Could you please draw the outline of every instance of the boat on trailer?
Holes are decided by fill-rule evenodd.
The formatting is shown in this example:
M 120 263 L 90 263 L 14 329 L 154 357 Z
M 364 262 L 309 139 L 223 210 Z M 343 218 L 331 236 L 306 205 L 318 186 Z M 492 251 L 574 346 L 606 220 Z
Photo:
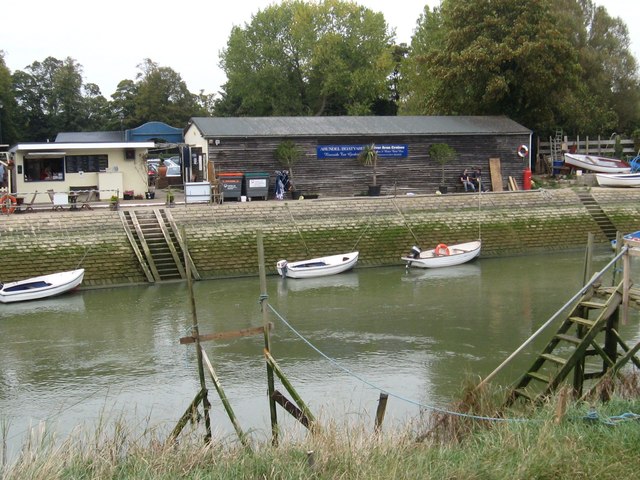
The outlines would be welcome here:
M 564 163 L 578 169 L 588 170 L 599 173 L 607 173 L 611 174 L 616 173 L 631 173 L 631 166 L 627 163 L 618 159 L 598 156 L 594 155 L 576 154 L 564 153 Z
M 337 274 L 347 271 L 353 268 L 358 261 L 359 252 L 353 252 L 316 258 L 294 262 L 289 262 L 286 260 L 279 260 L 276 265 L 277 271 L 282 277 L 297 278 L 312 278 Z
M 418 246 L 413 246 L 409 255 L 400 258 L 407 262 L 406 267 L 431 268 L 438 268 L 459 265 L 470 261 L 479 256 L 481 249 L 481 240 L 453 245 L 439 244 L 435 248 L 423 251 Z
M 65 293 L 79 286 L 82 282 L 85 270 L 83 269 L 77 269 L 75 270 L 55 273 L 7 283 L 0 283 L 0 302 L 7 303 L 34 300 L 51 297 Z

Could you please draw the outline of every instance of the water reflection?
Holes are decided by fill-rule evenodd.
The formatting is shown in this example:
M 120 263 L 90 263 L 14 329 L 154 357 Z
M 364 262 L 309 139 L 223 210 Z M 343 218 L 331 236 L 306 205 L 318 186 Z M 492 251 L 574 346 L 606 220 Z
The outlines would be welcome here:
M 346 420 L 359 419 L 372 426 L 380 388 L 426 405 L 445 405 L 456 397 L 466 375 L 481 377 L 489 373 L 574 294 L 581 284 L 584 252 L 483 260 L 449 269 L 420 271 L 404 269 L 404 265 L 385 268 L 362 268 L 333 277 L 297 280 L 268 277 L 269 303 L 279 315 L 269 314 L 274 325 L 271 352 L 313 413 Z M 186 283 L 92 290 L 40 304 L 6 305 L 0 307 L 0 413 L 11 421 L 10 446 L 15 452 L 29 426 L 42 420 L 55 421 L 57 429 L 64 434 L 80 423 L 95 423 L 104 413 L 117 415 L 135 405 L 130 424 L 151 422 L 171 428 L 199 390 L 194 345 L 179 345 L 179 338 L 188 334 L 193 320 Z M 206 349 L 243 429 L 254 431 L 257 438 L 269 436 L 262 335 L 205 343 Z M 258 278 L 195 282 L 193 286 L 200 333 L 224 332 L 263 325 Z M 385 422 L 388 426 L 419 414 L 416 404 L 391 397 Z M 498 379 L 505 382 L 514 381 L 541 345 L 536 343 Z M 234 432 L 212 390 L 214 428 L 227 435 Z M 638 337 L 635 312 L 624 334 Z M 595 256 L 600 266 L 611 258 L 610 250 Z M 291 429 L 295 423 L 279 412 L 280 420 Z

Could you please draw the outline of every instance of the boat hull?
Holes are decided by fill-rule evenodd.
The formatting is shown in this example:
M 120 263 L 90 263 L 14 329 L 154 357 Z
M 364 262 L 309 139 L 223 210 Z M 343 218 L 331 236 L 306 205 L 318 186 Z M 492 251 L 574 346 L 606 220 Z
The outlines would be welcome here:
M 313 278 L 338 274 L 352 269 L 357 263 L 359 252 L 352 252 L 343 254 L 317 258 L 295 262 L 289 262 L 285 260 L 281 260 L 277 262 L 276 267 L 279 274 L 284 277 L 294 278 L 298 279 L 305 278 Z
M 631 173 L 631 168 L 627 163 L 617 159 L 596 156 L 594 155 L 572 154 L 566 153 L 564 156 L 564 163 L 580 169 L 601 173 Z
M 595 175 L 599 186 L 608 187 L 640 187 L 640 173 L 618 174 L 607 174 L 599 173 Z
M 60 295 L 77 287 L 81 284 L 84 274 L 84 269 L 72 270 L 74 271 L 61 272 L 3 284 L 0 290 L 0 303 L 6 303 L 35 300 Z
M 407 267 L 426 268 L 439 268 L 459 265 L 470 261 L 479 256 L 481 249 L 481 241 L 475 241 L 454 245 L 447 247 L 450 254 L 440 255 L 436 255 L 436 249 L 432 249 L 423 251 L 416 257 L 410 256 L 400 258 L 407 262 Z

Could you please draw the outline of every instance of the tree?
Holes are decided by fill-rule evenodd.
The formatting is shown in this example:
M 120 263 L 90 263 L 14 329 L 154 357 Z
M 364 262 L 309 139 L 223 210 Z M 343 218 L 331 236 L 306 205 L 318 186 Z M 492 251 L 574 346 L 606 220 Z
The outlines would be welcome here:
M 631 132 L 640 120 L 639 108 L 640 104 L 640 87 L 638 79 L 637 62 L 630 51 L 630 41 L 627 27 L 621 19 L 610 17 L 604 7 L 597 7 L 592 0 L 564 0 L 556 4 L 558 16 L 567 27 L 568 35 L 579 54 L 579 61 L 582 68 L 582 80 L 585 86 L 586 102 L 597 105 L 596 115 L 590 115 L 581 130 L 574 133 L 609 135 L 611 131 L 624 132 Z M 579 22 L 576 26 L 576 18 Z
M 43 62 L 34 62 L 23 71 L 16 71 L 12 76 L 13 88 L 17 105 L 17 120 L 20 125 L 21 141 L 41 141 L 53 139 L 60 131 L 85 131 L 90 129 L 93 124 L 87 120 L 91 112 L 83 93 L 82 66 L 69 56 L 63 61 L 48 56 Z M 98 87 L 91 89 L 92 95 L 100 96 Z
M 133 98 L 133 102 L 135 106 L 134 119 L 138 125 L 150 121 L 160 121 L 172 125 L 185 125 L 192 116 L 198 116 L 206 113 L 198 104 L 197 97 L 189 92 L 185 83 L 177 72 L 167 67 L 161 67 L 150 59 L 146 59 L 138 67 L 140 71 L 137 76 L 137 82 Z
M 302 150 L 291 140 L 285 140 L 278 145 L 274 153 L 276 160 L 289 171 L 289 177 L 291 181 L 292 188 L 295 189 L 295 185 L 293 171 L 293 166 L 302 158 L 303 154 Z
M 628 34 L 622 20 L 611 19 L 603 8 L 596 8 L 591 0 L 540 0 L 533 2 L 522 2 L 515 0 L 443 0 L 440 8 L 432 10 L 426 7 L 418 22 L 409 57 L 403 64 L 403 94 L 400 112 L 415 114 L 473 114 L 506 115 L 545 136 L 560 126 L 565 130 L 585 134 L 609 133 L 614 128 L 625 129 L 638 122 L 638 82 L 635 62 L 628 49 Z
M 280 4 L 268 7 L 254 15 L 250 24 L 233 28 L 226 47 L 221 54 L 221 66 L 228 78 L 215 109 L 217 114 L 246 116 L 297 115 L 321 115 L 370 114 L 376 101 L 389 98 L 390 93 L 387 78 L 393 71 L 391 39 L 384 16 L 354 3 L 332 0 L 316 4 L 297 0 L 286 0 Z
M 17 139 L 16 123 L 15 119 L 16 111 L 16 104 L 12 87 L 12 79 L 10 71 L 6 65 L 4 59 L 4 52 L 0 49 L 0 144 L 13 144 Z
M 452 147 L 445 143 L 433 143 L 429 148 L 429 156 L 437 162 L 441 167 L 441 185 L 444 186 L 445 184 L 445 165 L 454 160 L 456 155 L 456 150 Z
M 362 165 L 372 167 L 372 186 L 377 186 L 377 162 L 379 157 L 376 149 L 375 144 L 369 144 L 364 146 L 362 150 L 358 156 L 358 158 Z
M 422 19 L 426 26 L 435 27 L 433 32 L 418 29 L 419 35 L 412 44 L 416 57 L 412 63 L 421 65 L 421 77 L 427 84 L 421 89 L 415 89 L 423 94 L 425 98 L 414 98 L 414 104 L 423 106 L 432 114 L 473 114 L 506 115 L 532 127 L 547 127 L 558 124 L 553 106 L 572 96 L 578 85 L 579 68 L 576 52 L 559 29 L 550 7 L 550 0 L 523 2 L 512 0 L 499 0 L 459 1 L 443 0 L 440 11 L 424 15 Z M 421 41 L 431 42 L 424 46 Z

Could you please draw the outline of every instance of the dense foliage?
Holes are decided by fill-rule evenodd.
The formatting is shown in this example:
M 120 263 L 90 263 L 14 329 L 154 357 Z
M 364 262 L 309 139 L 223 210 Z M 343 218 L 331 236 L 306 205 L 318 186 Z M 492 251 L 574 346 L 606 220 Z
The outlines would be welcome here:
M 190 93 L 180 75 L 168 67 L 161 67 L 147 58 L 138 67 L 140 71 L 135 80 L 122 80 L 109 102 L 95 83 L 83 83 L 83 69 L 73 58 L 61 60 L 51 57 L 34 62 L 23 70 L 19 70 L 11 74 L 4 63 L 4 56 L 0 50 L 0 100 L 3 106 L 0 110 L 0 117 L 3 141 L 10 144 L 19 141 L 52 141 L 59 132 L 119 130 L 135 127 L 149 121 L 162 121 L 175 126 L 184 126 L 191 116 L 208 114 L 204 106 L 205 97 Z
M 474 114 L 505 115 L 542 134 L 549 133 L 558 127 L 573 134 L 595 134 L 625 131 L 630 133 L 639 121 L 640 94 L 636 62 L 629 50 L 628 30 L 621 20 L 610 18 L 603 7 L 595 7 L 591 0 L 540 0 L 525 2 L 514 0 L 443 0 L 440 7 L 431 10 L 427 6 L 418 22 L 408 58 L 403 67 L 403 88 L 407 93 L 403 98 L 400 112 L 415 114 Z
M 611 18 L 603 7 L 597 7 L 592 0 L 444 0 L 435 8 L 426 7 L 417 22 L 410 46 L 396 44 L 383 15 L 350 1 L 326 0 L 319 2 L 284 0 L 258 11 L 245 25 L 234 27 L 220 56 L 220 66 L 228 77 L 218 95 L 191 94 L 178 72 L 145 58 L 135 79 L 123 79 L 108 101 L 95 83 L 84 83 L 82 67 L 75 59 L 47 57 L 13 73 L 7 68 L 0 49 L 0 143 L 48 140 L 61 131 L 121 130 L 154 120 L 183 127 L 192 116 L 214 115 L 221 116 L 389 115 L 506 115 L 544 137 L 559 128 L 569 135 L 609 135 L 613 132 L 629 135 L 640 130 L 640 88 L 637 61 L 631 53 L 628 28 L 620 18 Z
M 299 0 L 286 0 L 280 4 L 267 7 L 254 15 L 250 24 L 233 29 L 226 48 L 222 53 L 221 65 L 228 78 L 223 94 L 216 106 L 216 114 L 231 116 L 333 115 L 364 115 L 374 113 L 375 104 L 382 99 L 391 100 L 387 78 L 393 68 L 391 38 L 383 16 L 355 3 L 331 0 L 316 4 Z

